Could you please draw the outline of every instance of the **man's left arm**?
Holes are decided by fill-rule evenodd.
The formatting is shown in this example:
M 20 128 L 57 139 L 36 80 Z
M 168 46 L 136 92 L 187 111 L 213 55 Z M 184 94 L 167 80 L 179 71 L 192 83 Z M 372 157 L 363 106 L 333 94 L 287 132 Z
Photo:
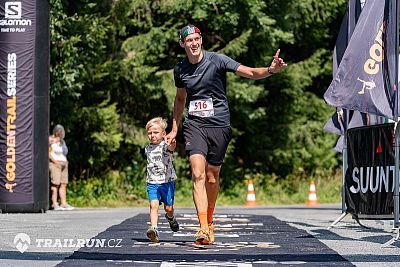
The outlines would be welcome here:
M 266 68 L 255 68 L 249 67 L 242 65 L 239 66 L 236 71 L 236 74 L 242 77 L 253 79 L 255 80 L 260 79 L 266 78 L 276 73 L 277 73 L 288 65 L 284 62 L 282 58 L 279 58 L 280 49 L 279 48 L 274 56 L 270 66 Z
M 266 78 L 272 75 L 272 73 L 269 73 L 269 68 L 256 68 L 248 67 L 244 65 L 240 65 L 237 70 L 236 73 L 238 75 L 242 77 L 243 77 L 255 80 Z

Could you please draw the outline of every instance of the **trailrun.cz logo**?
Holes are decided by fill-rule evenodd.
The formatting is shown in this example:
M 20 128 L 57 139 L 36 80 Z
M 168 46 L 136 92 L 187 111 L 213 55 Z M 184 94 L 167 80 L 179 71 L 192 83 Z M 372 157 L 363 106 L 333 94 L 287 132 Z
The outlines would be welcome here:
M 100 239 L 96 238 L 86 239 L 82 239 L 78 238 L 74 239 L 44 238 L 36 238 L 32 244 L 35 248 L 71 248 L 94 247 L 99 247 L 103 248 L 107 247 L 112 248 L 117 248 L 122 247 L 121 243 L 123 239 Z M 19 252 L 23 253 L 31 246 L 31 240 L 30 236 L 24 233 L 18 233 L 14 238 L 14 244 L 16 248 Z
M 23 233 L 18 233 L 14 238 L 14 245 L 16 246 L 17 250 L 23 253 L 27 250 L 29 246 L 31 241 L 29 236 L 27 234 Z

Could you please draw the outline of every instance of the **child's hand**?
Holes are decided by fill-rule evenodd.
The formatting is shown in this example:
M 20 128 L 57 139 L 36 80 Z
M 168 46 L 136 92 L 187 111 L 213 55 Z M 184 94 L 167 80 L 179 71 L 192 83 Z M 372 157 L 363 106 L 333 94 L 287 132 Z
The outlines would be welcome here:
M 174 141 L 177 134 L 176 132 L 172 131 L 164 137 L 164 139 L 165 143 L 169 146 L 171 143 L 173 139 Z

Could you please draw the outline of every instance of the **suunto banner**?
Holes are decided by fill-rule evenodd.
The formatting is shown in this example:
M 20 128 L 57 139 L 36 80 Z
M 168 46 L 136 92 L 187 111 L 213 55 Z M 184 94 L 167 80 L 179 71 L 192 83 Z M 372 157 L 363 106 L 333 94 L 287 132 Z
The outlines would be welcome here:
M 348 167 L 345 178 L 345 199 L 348 212 L 355 214 L 374 215 L 391 215 L 394 211 L 394 203 L 393 199 L 394 191 L 394 177 L 395 173 L 394 158 L 394 125 L 392 123 L 349 129 L 347 133 L 348 163 Z

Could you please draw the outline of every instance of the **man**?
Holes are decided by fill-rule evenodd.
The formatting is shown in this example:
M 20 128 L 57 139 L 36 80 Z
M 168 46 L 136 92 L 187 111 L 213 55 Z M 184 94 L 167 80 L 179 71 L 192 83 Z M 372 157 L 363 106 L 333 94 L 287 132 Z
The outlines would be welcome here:
M 189 157 L 192 172 L 193 192 L 193 198 L 201 228 L 196 234 L 196 244 L 209 244 L 214 242 L 214 233 L 213 214 L 219 190 L 219 175 L 222 163 L 232 134 L 230 124 L 230 116 L 226 93 L 226 71 L 235 72 L 238 76 L 254 79 L 266 78 L 279 71 L 287 66 L 279 56 L 279 48 L 276 53 L 270 66 L 266 68 L 253 68 L 245 66 L 224 55 L 202 50 L 202 38 L 200 30 L 196 26 L 189 25 L 181 29 L 179 36 L 179 43 L 186 53 L 188 57 L 174 67 L 175 84 L 177 88 L 173 112 L 172 131 L 165 137 L 165 141 L 168 145 L 176 136 L 181 118 L 186 104 L 187 110 L 183 127 L 186 153 Z

